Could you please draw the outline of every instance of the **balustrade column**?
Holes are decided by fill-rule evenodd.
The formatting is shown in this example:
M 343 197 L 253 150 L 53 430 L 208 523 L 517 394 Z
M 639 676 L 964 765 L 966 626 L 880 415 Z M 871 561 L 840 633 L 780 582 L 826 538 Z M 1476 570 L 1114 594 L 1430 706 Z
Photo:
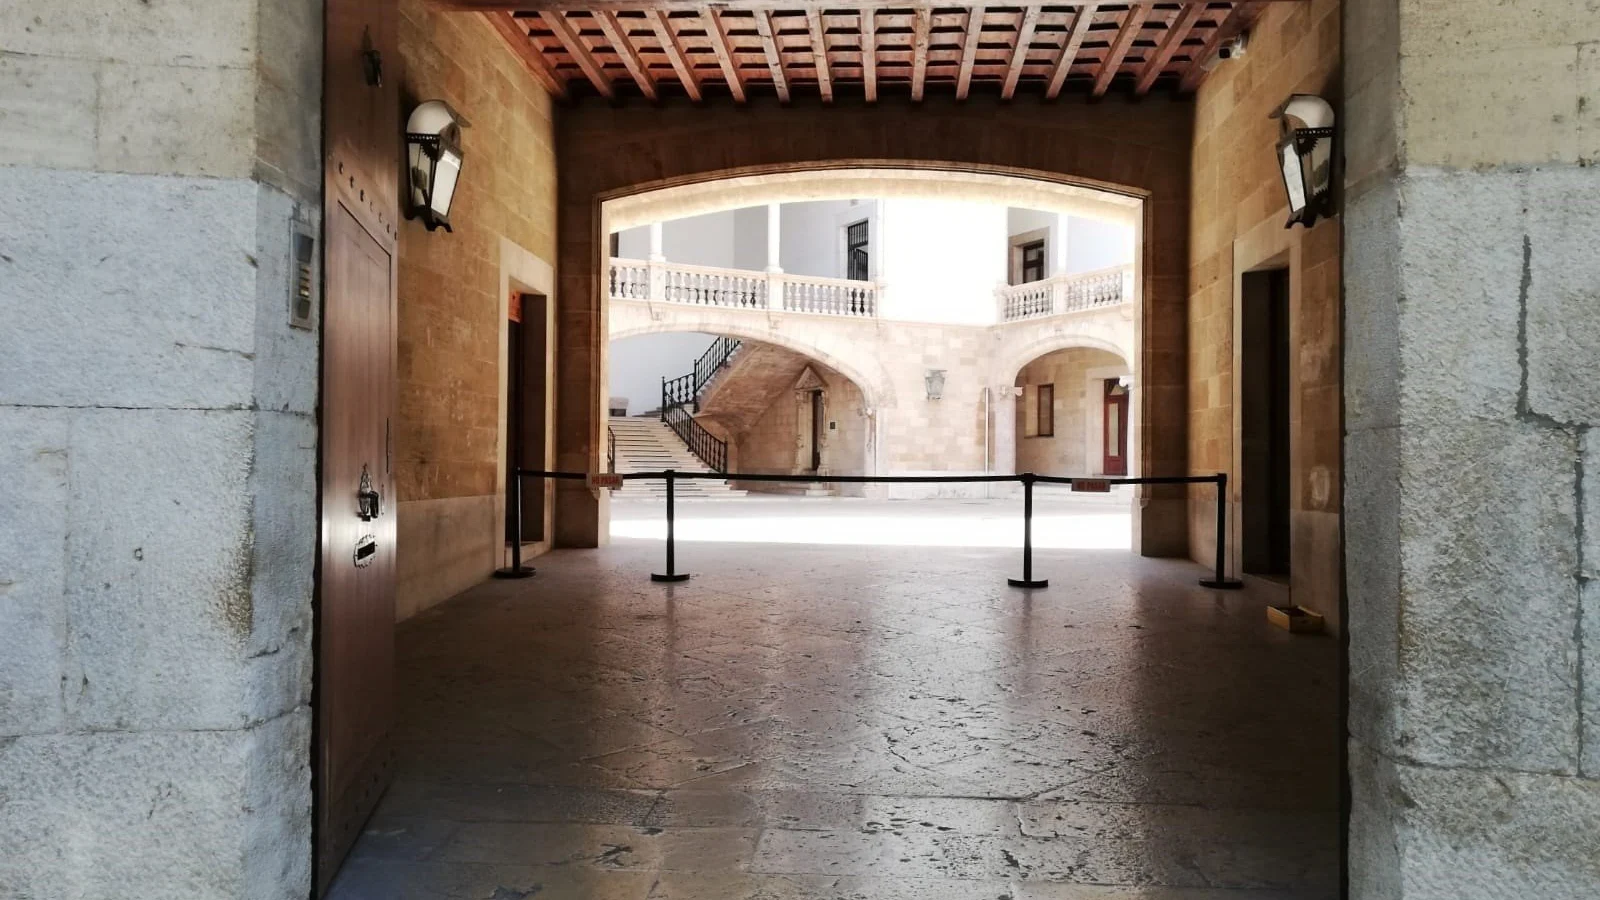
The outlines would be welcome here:
M 666 273 L 662 264 L 665 263 L 663 225 L 660 221 L 648 225 L 649 247 L 647 262 L 647 278 L 648 282 L 647 299 L 654 300 L 662 300 L 666 298 Z

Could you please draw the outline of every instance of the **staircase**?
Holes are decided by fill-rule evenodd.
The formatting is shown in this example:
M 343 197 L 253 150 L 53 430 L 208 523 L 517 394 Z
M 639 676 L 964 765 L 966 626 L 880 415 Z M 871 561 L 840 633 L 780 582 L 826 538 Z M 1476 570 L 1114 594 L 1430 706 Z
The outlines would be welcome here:
M 609 424 L 615 436 L 616 472 L 624 473 L 673 469 L 680 472 L 711 473 L 711 469 L 694 456 L 673 431 L 656 416 L 612 418 Z M 694 498 L 729 498 L 743 496 L 745 492 L 731 489 L 725 480 L 694 479 L 676 482 L 675 499 Z M 621 499 L 665 498 L 665 481 L 661 479 L 626 481 L 622 488 L 613 492 L 613 497 Z

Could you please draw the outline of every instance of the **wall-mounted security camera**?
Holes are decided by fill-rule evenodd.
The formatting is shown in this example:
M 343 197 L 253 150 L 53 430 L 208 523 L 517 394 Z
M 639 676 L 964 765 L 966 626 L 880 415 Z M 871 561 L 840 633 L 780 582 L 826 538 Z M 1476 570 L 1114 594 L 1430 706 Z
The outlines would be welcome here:
M 1248 43 L 1248 32 L 1243 32 L 1238 35 L 1222 43 L 1211 57 L 1201 62 L 1202 69 L 1209 72 L 1223 61 L 1242 59 L 1246 54 Z

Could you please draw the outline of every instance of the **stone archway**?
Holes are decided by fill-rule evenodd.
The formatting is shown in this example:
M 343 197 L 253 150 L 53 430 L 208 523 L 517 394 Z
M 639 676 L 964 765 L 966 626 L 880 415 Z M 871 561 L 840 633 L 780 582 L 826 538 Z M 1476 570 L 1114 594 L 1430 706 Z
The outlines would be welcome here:
M 603 396 L 607 312 L 601 276 L 608 242 L 607 206 L 613 202 L 658 191 L 748 177 L 778 180 L 791 173 L 831 170 L 884 171 L 935 181 L 956 177 L 972 185 L 1044 185 L 1094 191 L 1138 201 L 1135 262 L 1142 298 L 1135 328 L 1138 360 L 1183 358 L 1187 274 L 1188 168 L 1193 129 L 1193 109 L 1182 105 L 1140 107 L 1139 128 L 1128 130 L 1128 107 L 1116 102 L 1085 105 L 1069 117 L 1043 116 L 1024 104 L 948 103 L 931 99 L 916 109 L 783 108 L 752 105 L 738 109 L 709 108 L 690 122 L 642 109 L 575 106 L 559 123 L 558 146 L 585 157 L 588 164 L 560 171 L 563 314 L 558 322 L 558 346 L 565 378 L 558 404 L 559 466 L 587 470 L 603 455 Z M 1150 389 L 1144 402 L 1141 471 L 1180 475 L 1186 468 L 1186 374 L 1181 367 L 1165 366 L 1138 379 Z M 1186 496 L 1167 491 L 1141 504 L 1140 553 L 1178 557 L 1187 553 Z M 571 514 L 558 515 L 557 542 L 565 546 L 594 546 L 604 529 L 605 514 L 587 492 L 567 487 L 561 501 L 574 506 Z M 594 147 L 620 148 L 626 152 L 592 153 Z

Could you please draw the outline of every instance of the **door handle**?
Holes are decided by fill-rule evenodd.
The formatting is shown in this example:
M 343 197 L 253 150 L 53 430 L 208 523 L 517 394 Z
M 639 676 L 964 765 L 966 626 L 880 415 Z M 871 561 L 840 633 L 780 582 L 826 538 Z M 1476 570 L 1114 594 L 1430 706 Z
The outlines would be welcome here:
M 381 493 L 373 486 L 368 466 L 364 463 L 357 492 L 358 508 L 357 513 L 362 521 L 370 521 L 382 515 L 382 500 Z

